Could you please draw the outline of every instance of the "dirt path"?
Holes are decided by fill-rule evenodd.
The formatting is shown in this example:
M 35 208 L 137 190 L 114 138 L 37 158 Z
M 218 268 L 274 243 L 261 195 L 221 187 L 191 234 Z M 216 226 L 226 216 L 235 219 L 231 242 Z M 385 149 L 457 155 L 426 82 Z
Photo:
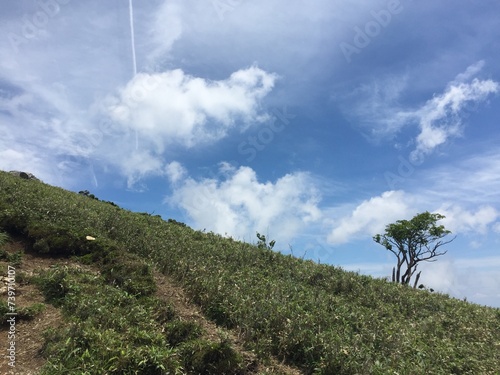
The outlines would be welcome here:
M 271 359 L 268 364 L 264 365 L 259 362 L 255 354 L 245 349 L 242 341 L 235 332 L 219 327 L 211 321 L 205 318 L 199 307 L 192 303 L 184 290 L 173 282 L 168 276 L 155 272 L 155 280 L 158 287 L 155 297 L 172 303 L 180 319 L 198 322 L 203 328 L 206 338 L 215 341 L 224 338 L 229 340 L 233 347 L 241 353 L 247 366 L 248 374 L 267 374 L 302 375 L 300 371 Z M 62 315 L 60 310 L 49 304 L 45 304 L 45 310 L 30 321 L 16 321 L 15 327 L 16 331 L 15 347 L 16 351 L 16 360 L 14 369 L 8 365 L 9 359 L 5 355 L 9 346 L 8 336 L 9 332 L 9 326 L 0 326 L 0 374 L 17 375 L 36 375 L 46 361 L 39 353 L 44 341 L 43 332 L 50 327 L 56 327 L 62 324 Z M 94 270 L 90 267 L 80 265 L 67 259 L 61 259 L 36 256 L 26 252 L 20 265 L 15 268 L 16 275 L 15 292 L 15 303 L 17 309 L 45 302 L 42 293 L 33 285 L 22 281 L 27 277 L 32 276 L 57 265 Z M 0 261 L 1 278 L 0 287 L 5 286 L 7 281 L 2 278 L 7 276 L 8 262 Z M 7 251 L 13 253 L 23 249 L 23 245 L 20 241 L 7 245 Z M 0 297 L 6 301 L 8 296 L 4 287 Z
M 219 327 L 213 322 L 205 318 L 199 307 L 190 302 L 188 296 L 182 288 L 176 285 L 169 277 L 157 272 L 154 275 L 158 289 L 156 293 L 156 297 L 171 302 L 174 306 L 175 310 L 181 319 L 189 321 L 194 321 L 200 324 L 205 332 L 205 337 L 215 341 L 223 337 L 229 340 L 232 345 L 243 357 L 250 373 L 255 374 L 301 375 L 302 374 L 299 370 L 278 362 L 277 360 L 271 359 L 268 365 L 259 364 L 256 355 L 252 352 L 245 349 L 242 341 L 234 331 Z
M 9 359 L 5 355 L 9 346 L 8 333 L 9 327 L 0 326 L 0 345 L 2 354 L 0 360 L 0 374 L 30 375 L 36 374 L 45 361 L 38 353 L 41 348 L 44 341 L 43 336 L 43 332 L 50 327 L 56 327 L 60 324 L 62 317 L 60 310 L 52 306 L 47 304 L 44 311 L 30 321 L 21 320 L 16 322 L 15 327 L 16 331 L 15 344 L 16 356 L 15 367 L 8 366 Z M 56 264 L 65 262 L 56 259 L 48 258 L 35 257 L 29 254 L 25 254 L 21 265 L 15 268 L 16 275 L 15 292 L 15 303 L 17 309 L 33 305 L 35 303 L 44 303 L 44 298 L 40 291 L 33 284 L 26 284 L 22 282 L 24 275 L 31 276 L 41 270 L 47 269 Z M 12 252 L 22 249 L 22 245 L 19 243 L 9 244 L 7 251 Z M 2 271 L 8 268 L 7 262 L 0 262 L 2 266 Z M 0 297 L 6 301 L 8 296 L 4 291 Z M 2 276 L 8 276 L 5 271 Z

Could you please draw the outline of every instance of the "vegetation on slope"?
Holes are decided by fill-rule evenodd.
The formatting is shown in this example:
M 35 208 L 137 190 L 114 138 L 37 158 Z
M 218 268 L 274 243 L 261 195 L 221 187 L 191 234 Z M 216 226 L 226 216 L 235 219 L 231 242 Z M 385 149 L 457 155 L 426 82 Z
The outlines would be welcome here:
M 103 202 L 34 181 L 20 179 L 0 172 L 0 227 L 11 234 L 25 236 L 33 250 L 41 253 L 68 256 L 76 255 L 101 264 L 103 272 L 98 281 L 88 280 L 90 286 L 63 296 L 61 302 L 71 316 L 96 288 L 116 296 L 105 308 L 112 309 L 130 298 L 149 298 L 148 283 L 127 285 L 127 279 L 121 280 L 110 265 L 117 258 L 124 257 L 122 272 L 137 261 L 136 274 L 148 278 L 148 264 L 179 281 L 208 317 L 220 325 L 237 331 L 247 346 L 263 358 L 273 355 L 299 367 L 308 374 L 496 374 L 500 363 L 500 310 L 484 307 L 377 279 L 281 254 L 268 249 L 231 240 L 212 233 L 202 233 L 175 222 L 165 222 L 159 217 L 133 213 Z M 110 328 L 114 336 L 108 340 L 121 343 L 128 348 L 143 348 L 144 341 L 127 331 L 134 322 L 123 322 L 122 326 Z M 150 358 L 171 358 L 167 352 L 173 343 L 157 341 L 159 352 L 145 356 L 150 364 L 158 363 Z M 51 348 L 61 345 L 63 335 L 53 334 L 46 349 L 48 353 L 56 353 Z M 197 344 L 188 344 L 183 356 L 196 362 Z M 78 326 L 84 336 L 95 328 L 91 321 Z M 99 353 L 89 352 L 82 361 L 95 361 Z M 181 367 L 185 371 L 193 371 L 193 365 L 184 361 Z M 153 316 L 155 309 L 140 311 L 141 316 Z M 75 343 L 73 350 L 86 350 Z M 79 275 L 63 274 L 71 280 Z M 110 292 L 107 288 L 118 288 L 120 292 Z M 177 366 L 174 360 L 163 366 Z M 85 236 L 92 236 L 96 241 L 88 241 Z M 91 310 L 88 314 L 98 316 L 98 312 Z M 230 366 L 234 373 L 241 370 Z M 161 340 L 153 335 L 150 340 Z

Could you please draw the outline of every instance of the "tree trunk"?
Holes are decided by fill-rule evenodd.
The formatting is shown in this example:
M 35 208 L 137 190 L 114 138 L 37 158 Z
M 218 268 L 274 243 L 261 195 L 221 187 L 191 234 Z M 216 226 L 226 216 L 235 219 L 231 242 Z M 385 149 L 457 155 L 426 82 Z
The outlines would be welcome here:
M 421 271 L 417 274 L 414 284 L 414 286 L 412 287 L 417 288 L 417 285 L 420 278 Z

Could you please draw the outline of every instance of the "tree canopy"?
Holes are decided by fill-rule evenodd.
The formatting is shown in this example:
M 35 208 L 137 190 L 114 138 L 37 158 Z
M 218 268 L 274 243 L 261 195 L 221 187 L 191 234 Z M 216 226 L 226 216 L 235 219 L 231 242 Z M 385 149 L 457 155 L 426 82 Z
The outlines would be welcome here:
M 397 265 L 393 268 L 392 281 L 404 284 L 410 284 L 411 279 L 417 269 L 419 263 L 423 261 L 435 261 L 437 257 L 446 254 L 447 250 L 439 250 L 442 246 L 452 242 L 454 238 L 450 240 L 442 240 L 452 232 L 448 230 L 442 225 L 438 225 L 436 222 L 446 217 L 438 213 L 430 213 L 426 211 L 415 216 L 410 220 L 399 220 L 394 223 L 387 225 L 384 234 L 378 234 L 373 237 L 373 240 L 383 246 L 397 257 Z M 420 271 L 416 276 L 414 287 L 416 287 L 420 276 Z

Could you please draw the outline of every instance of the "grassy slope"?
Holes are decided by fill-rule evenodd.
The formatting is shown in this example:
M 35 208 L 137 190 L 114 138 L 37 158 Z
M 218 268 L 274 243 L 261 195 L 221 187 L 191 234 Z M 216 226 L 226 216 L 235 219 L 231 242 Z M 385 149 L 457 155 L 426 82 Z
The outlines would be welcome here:
M 99 201 L 34 181 L 23 180 L 1 172 L 0 177 L 0 226 L 13 233 L 21 233 L 29 238 L 35 250 L 69 255 L 98 252 L 107 247 L 122 248 L 153 263 L 157 269 L 177 279 L 209 318 L 220 324 L 238 331 L 248 346 L 260 355 L 272 354 L 302 368 L 304 373 L 335 374 L 496 374 L 500 365 L 500 310 L 478 306 L 441 295 L 411 289 L 325 265 L 320 265 L 224 238 L 211 233 L 201 233 L 179 224 L 166 222 L 157 217 L 129 212 Z M 96 237 L 96 241 L 84 241 L 87 234 Z

